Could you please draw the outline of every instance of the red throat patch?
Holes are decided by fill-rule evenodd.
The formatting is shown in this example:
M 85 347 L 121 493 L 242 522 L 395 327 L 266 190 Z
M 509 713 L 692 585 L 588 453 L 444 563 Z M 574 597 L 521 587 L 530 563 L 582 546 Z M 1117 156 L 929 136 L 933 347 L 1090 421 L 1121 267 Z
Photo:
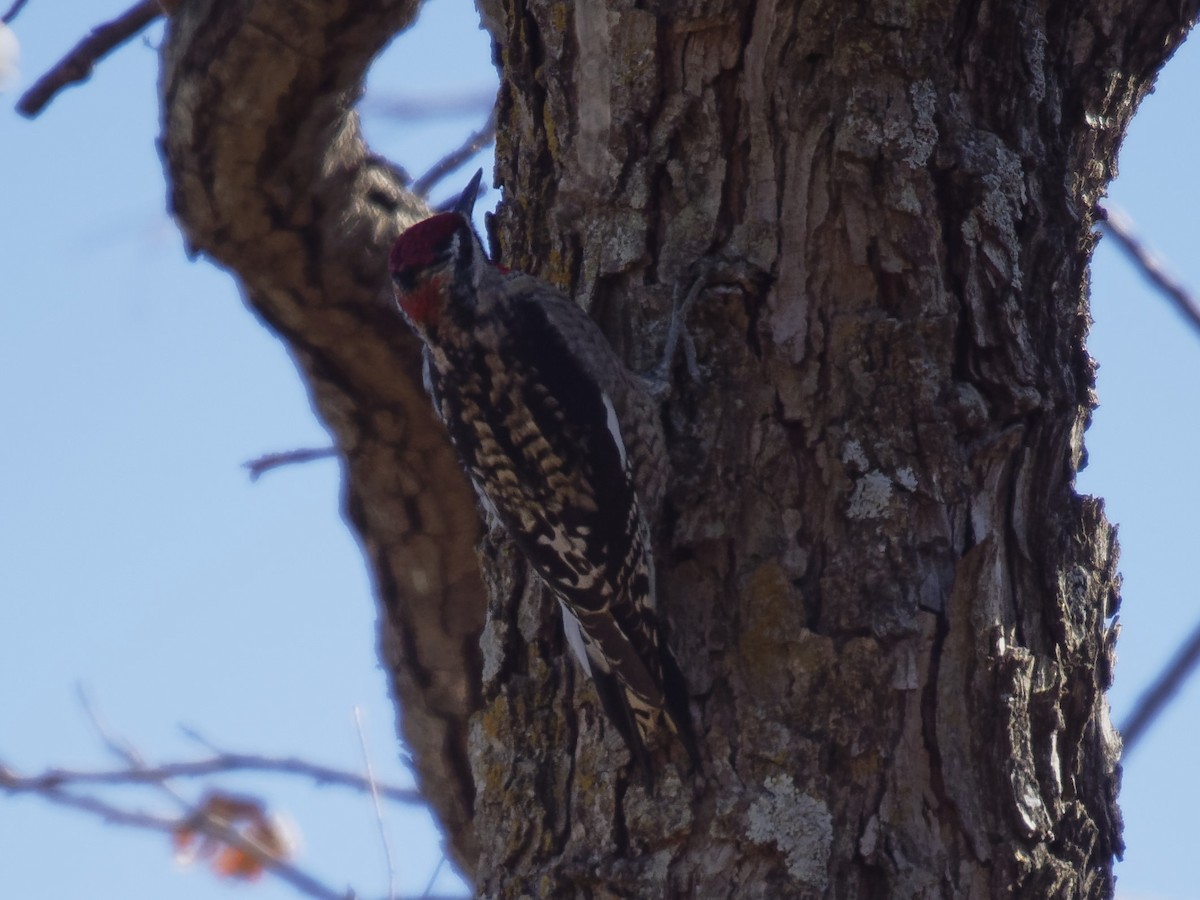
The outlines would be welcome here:
M 419 222 L 402 233 L 395 242 L 389 256 L 389 269 L 398 286 L 396 298 L 412 323 L 427 327 L 435 325 L 439 315 L 443 281 L 429 276 L 428 271 L 443 254 L 455 233 L 467 226 L 462 216 L 456 213 L 442 213 Z M 401 289 L 401 285 L 413 285 L 411 290 Z
M 435 325 L 439 314 L 439 304 L 440 286 L 434 279 L 417 286 L 412 292 L 397 291 L 399 303 L 406 315 L 415 323 L 428 327 Z

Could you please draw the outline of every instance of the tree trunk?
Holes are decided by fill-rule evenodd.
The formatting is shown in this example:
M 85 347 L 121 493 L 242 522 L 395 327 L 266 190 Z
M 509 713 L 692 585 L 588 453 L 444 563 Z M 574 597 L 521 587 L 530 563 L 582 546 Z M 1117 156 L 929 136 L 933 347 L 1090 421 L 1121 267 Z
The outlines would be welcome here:
M 453 856 L 483 894 L 495 896 L 1103 897 L 1112 894 L 1112 857 L 1121 850 L 1116 736 L 1106 713 L 1117 595 L 1115 538 L 1098 501 L 1074 493 L 1094 384 L 1086 349 L 1086 274 L 1095 210 L 1129 117 L 1194 16 L 1197 3 L 917 4 L 718 2 L 688 6 L 488 0 L 483 9 L 501 68 L 497 177 L 505 197 L 492 228 L 503 261 L 561 285 L 588 307 L 635 369 L 655 363 L 674 295 L 703 284 L 689 320 L 702 376 L 678 379 L 664 410 L 674 471 L 658 552 L 660 603 L 691 690 L 704 759 L 697 776 L 668 762 L 649 796 L 562 643 L 555 606 L 499 535 L 483 539 L 471 495 L 419 385 L 416 344 L 389 304 L 384 265 L 389 240 L 424 213 L 389 166 L 367 154 L 350 108 L 372 55 L 414 16 L 416 2 L 188 2 L 173 15 L 163 55 L 164 149 L 175 211 L 192 246 L 236 273 L 254 310 L 287 342 L 346 458 L 347 512 L 366 549 L 380 599 L 381 645 L 425 792 L 446 828 Z

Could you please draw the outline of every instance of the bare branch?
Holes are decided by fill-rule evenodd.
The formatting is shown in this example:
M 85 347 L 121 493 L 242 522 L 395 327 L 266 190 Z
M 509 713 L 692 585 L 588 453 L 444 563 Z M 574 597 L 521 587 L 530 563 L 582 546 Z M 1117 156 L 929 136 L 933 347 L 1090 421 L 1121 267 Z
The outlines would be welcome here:
M 319 785 L 338 785 L 366 792 L 371 790 L 370 781 L 356 774 L 294 758 L 275 758 L 251 754 L 223 753 L 206 759 L 109 770 L 78 770 L 62 768 L 50 768 L 39 774 L 21 779 L 31 789 L 84 785 L 153 785 L 172 778 L 197 778 L 240 771 L 274 772 L 307 777 Z M 424 802 L 417 790 L 381 784 L 376 786 L 379 795 L 395 802 L 422 806 Z
M 13 795 L 24 793 L 35 794 L 56 804 L 82 810 L 94 814 L 109 823 L 167 831 L 173 831 L 179 820 L 172 817 L 161 816 L 136 810 L 123 810 L 95 797 L 71 793 L 52 781 L 48 781 L 45 776 L 23 777 L 0 762 L 0 790 Z
M 1171 661 L 1139 698 L 1133 710 L 1121 727 L 1124 752 L 1128 756 L 1182 687 L 1200 662 L 1200 626 L 1198 624 Z M 1147 280 L 1166 296 L 1196 331 L 1200 333 L 1200 305 L 1187 289 L 1170 275 L 1158 255 L 1135 236 L 1130 218 L 1121 209 L 1097 207 L 1105 231 L 1110 234 Z
M 346 900 L 355 896 L 352 891 L 335 891 L 290 863 L 280 858 L 234 829 L 206 815 L 196 814 L 179 818 L 162 816 L 135 810 L 126 810 L 94 796 L 76 794 L 63 789 L 60 785 L 46 784 L 42 780 L 22 778 L 0 765 L 0 789 L 12 794 L 32 793 L 52 803 L 90 813 L 109 823 L 158 831 L 174 836 L 184 827 L 191 828 L 250 855 L 268 870 L 306 895 L 326 900 Z
M 371 775 L 367 778 L 293 759 L 275 759 L 245 754 L 219 754 L 211 759 L 147 767 L 140 752 L 126 741 L 113 736 L 84 697 L 85 706 L 108 748 L 131 764 L 129 769 L 102 771 L 77 771 L 54 768 L 33 776 L 21 776 L 0 762 L 0 791 L 11 794 L 34 794 L 54 804 L 87 812 L 109 823 L 164 832 L 177 840 L 181 834 L 199 833 L 248 855 L 264 868 L 305 895 L 326 900 L 353 900 L 358 895 L 352 890 L 338 892 L 283 858 L 278 849 L 262 843 L 216 814 L 214 804 L 203 802 L 196 806 L 185 801 L 165 784 L 169 778 L 201 776 L 237 770 L 281 771 L 309 776 L 320 783 L 336 783 L 372 791 L 379 817 L 378 796 L 414 803 L 423 803 L 417 791 L 378 786 Z M 135 809 L 126 809 L 93 795 L 67 789 L 83 785 L 106 786 L 148 785 L 162 789 L 183 806 L 184 812 L 175 818 Z M 389 900 L 395 900 L 394 883 L 388 894 Z M 389 853 L 389 874 L 393 872 Z
M 178 727 L 185 736 L 194 741 L 215 755 L 223 755 L 225 751 L 194 728 L 185 724 L 180 724 Z
M 230 751 L 217 745 L 192 727 L 180 726 L 183 733 L 213 754 L 214 760 L 222 760 L 227 766 L 220 771 L 253 770 L 280 772 L 305 776 L 312 779 L 319 785 L 331 784 L 348 787 L 362 791 L 370 790 L 371 786 L 365 779 L 353 773 L 316 764 L 292 757 L 274 757 Z M 395 802 L 418 805 L 426 805 L 426 801 L 416 789 L 395 787 L 376 782 L 375 787 L 382 795 Z M 405 764 L 411 769 L 411 760 L 405 759 Z M 200 764 L 205 764 L 212 761 L 204 761 Z
M 0 18 L 0 22 L 7 25 L 13 21 L 29 0 L 16 0 L 8 11 Z
M 355 723 L 363 758 L 364 767 L 369 785 L 377 824 L 383 850 L 388 876 L 388 900 L 396 900 L 396 870 L 379 800 L 379 792 L 375 778 L 363 728 L 361 707 L 354 706 Z
M 329 887 L 288 861 L 277 856 L 237 830 L 204 816 L 197 823 L 198 830 L 226 844 L 249 854 L 269 871 L 304 894 L 324 900 L 353 900 L 358 895 L 351 889 L 339 891 Z
M 400 95 L 382 96 L 373 93 L 365 98 L 360 106 L 360 111 L 365 114 L 408 121 L 482 114 L 495 102 L 495 88 L 491 87 L 484 90 L 469 91 L 451 95 L 447 94 Z
M 275 453 L 267 454 L 242 464 L 249 472 L 251 481 L 255 481 L 264 474 L 273 469 L 289 465 L 306 463 L 313 461 L 337 457 L 338 451 L 336 447 L 305 448 Z
M 82 684 L 76 684 L 76 691 L 77 697 L 87 717 L 105 745 L 114 755 L 130 764 L 134 769 L 141 770 L 145 768 L 145 761 L 132 743 L 116 735 L 102 718 Z
M 85 81 L 91 76 L 95 64 L 111 51 L 139 33 L 163 13 L 163 7 L 155 0 L 142 0 L 114 20 L 96 27 L 48 72 L 39 79 L 20 99 L 16 108 L 19 113 L 28 118 L 36 117 L 58 93 L 70 85 Z M 19 10 L 19 3 L 14 6 L 14 10 Z
M 198 804 L 187 800 L 167 783 L 172 778 L 206 776 L 240 770 L 274 771 L 307 776 L 319 784 L 335 783 L 370 792 L 382 827 L 379 797 L 425 805 L 418 791 L 378 785 L 368 761 L 367 778 L 299 760 L 222 752 L 191 730 L 190 735 L 210 748 L 214 755 L 209 759 L 153 766 L 147 764 L 144 755 L 129 741 L 119 736 L 105 723 L 82 688 L 78 689 L 80 702 L 105 746 L 128 766 L 117 770 L 83 771 L 53 768 L 32 776 L 21 776 L 0 762 L 0 791 L 11 794 L 32 794 L 57 805 L 84 811 L 111 823 L 169 833 L 178 847 L 193 847 L 203 859 L 220 846 L 240 853 L 243 861 L 236 869 L 218 867 L 218 872 L 228 877 L 246 877 L 265 869 L 305 895 L 326 900 L 355 900 L 356 892 L 334 890 L 290 862 L 287 835 L 268 815 L 259 801 L 210 789 Z M 122 807 L 100 797 L 77 790 L 81 787 L 148 786 L 164 793 L 183 810 L 176 818 Z M 394 875 L 389 848 L 388 862 L 391 881 L 387 900 L 395 900 Z M 208 840 L 194 843 L 197 834 Z
M 1196 330 L 1200 333 L 1200 306 L 1187 289 L 1172 277 L 1166 270 L 1158 256 L 1133 234 L 1131 219 L 1118 208 L 1097 207 L 1105 232 L 1112 236 L 1119 246 L 1135 264 L 1144 276 L 1169 299 Z
M 1151 685 L 1139 698 L 1132 712 L 1121 726 L 1121 731 L 1125 754 L 1127 756 L 1184 684 L 1200 661 L 1200 625 L 1199 623 L 1168 665 Z
M 438 863 L 430 877 L 420 897 L 420 900 L 425 900 L 432 897 L 432 889 L 447 860 L 445 853 L 443 853 Z
M 433 187 L 448 174 L 467 162 L 494 141 L 496 129 L 496 113 L 494 107 L 482 129 L 470 135 L 462 145 L 444 157 L 413 183 L 412 192 L 423 199 Z

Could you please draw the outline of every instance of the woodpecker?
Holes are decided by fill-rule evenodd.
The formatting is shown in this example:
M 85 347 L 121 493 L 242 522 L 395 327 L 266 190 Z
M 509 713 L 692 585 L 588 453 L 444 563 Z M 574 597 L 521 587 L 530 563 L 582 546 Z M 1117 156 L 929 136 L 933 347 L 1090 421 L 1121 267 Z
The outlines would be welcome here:
M 482 171 L 478 172 L 454 210 L 427 218 L 401 233 L 390 252 L 389 267 L 401 313 L 423 344 L 425 387 L 485 510 L 500 523 L 560 603 L 566 641 L 593 682 L 606 713 L 624 738 L 650 789 L 654 780 L 647 747 L 653 735 L 664 730 L 679 737 L 695 769 L 698 754 L 691 726 L 686 682 L 667 645 L 656 611 L 651 526 L 661 510 L 667 464 L 658 406 L 643 380 L 624 366 L 592 319 L 564 294 L 542 280 L 495 266 L 489 259 L 469 220 Z

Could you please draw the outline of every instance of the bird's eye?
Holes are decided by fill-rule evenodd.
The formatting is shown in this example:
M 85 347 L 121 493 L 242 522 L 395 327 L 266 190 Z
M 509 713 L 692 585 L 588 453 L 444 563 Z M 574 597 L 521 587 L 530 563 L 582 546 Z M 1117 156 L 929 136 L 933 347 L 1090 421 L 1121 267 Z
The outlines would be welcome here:
M 414 270 L 410 266 L 406 266 L 392 272 L 392 279 L 395 285 L 401 289 L 410 290 L 415 286 L 416 278 Z

